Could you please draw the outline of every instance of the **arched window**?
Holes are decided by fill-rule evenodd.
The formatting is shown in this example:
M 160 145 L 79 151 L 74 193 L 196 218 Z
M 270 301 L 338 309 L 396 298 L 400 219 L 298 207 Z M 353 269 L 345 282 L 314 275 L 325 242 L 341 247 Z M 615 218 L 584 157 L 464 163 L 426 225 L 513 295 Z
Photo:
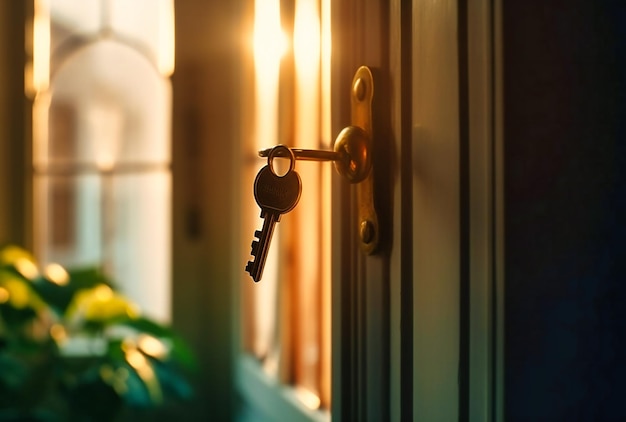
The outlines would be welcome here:
M 170 319 L 171 178 L 170 167 L 171 86 L 169 77 L 173 69 L 173 0 L 143 0 L 139 1 L 97 0 L 74 2 L 63 0 L 40 0 L 35 3 L 32 82 L 35 99 L 33 109 L 33 143 L 35 243 L 36 252 L 43 262 L 56 262 L 69 266 L 99 264 L 119 284 L 120 288 L 150 316 L 163 320 Z

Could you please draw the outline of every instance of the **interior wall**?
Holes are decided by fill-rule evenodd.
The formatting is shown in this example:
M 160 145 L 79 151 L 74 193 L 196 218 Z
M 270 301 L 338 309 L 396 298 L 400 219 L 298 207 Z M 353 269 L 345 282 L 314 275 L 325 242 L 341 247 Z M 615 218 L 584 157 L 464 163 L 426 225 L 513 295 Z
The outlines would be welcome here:
M 521 2 L 503 2 L 504 65 L 506 290 L 505 297 L 505 411 L 507 421 L 604 420 L 626 420 L 623 398 L 626 391 L 626 367 L 622 346 L 626 337 L 626 263 L 624 252 L 626 248 L 626 146 L 626 48 L 626 8 L 622 2 L 573 0 L 552 2 L 528 0 Z
M 27 117 L 24 90 L 24 74 L 25 52 L 24 45 L 26 2 L 2 1 L 0 5 L 0 205 L 0 244 L 13 243 L 29 247 L 27 224 L 29 220 L 27 214 L 28 185 L 26 168 L 28 150 L 27 133 L 25 127 Z

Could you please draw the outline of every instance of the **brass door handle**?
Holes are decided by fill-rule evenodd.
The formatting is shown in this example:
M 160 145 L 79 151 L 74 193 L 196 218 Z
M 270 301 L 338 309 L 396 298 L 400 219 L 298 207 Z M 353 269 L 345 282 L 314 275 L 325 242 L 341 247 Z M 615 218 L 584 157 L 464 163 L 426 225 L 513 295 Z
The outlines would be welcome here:
M 371 111 L 374 87 L 372 74 L 369 68 L 362 65 L 357 71 L 353 79 L 351 97 L 351 125 L 344 128 L 337 137 L 334 144 L 333 151 L 289 148 L 296 160 L 323 161 L 333 161 L 337 171 L 351 183 L 356 185 L 358 206 L 358 231 L 360 239 L 361 249 L 368 254 L 374 253 L 378 247 L 379 239 L 379 225 L 378 218 L 374 205 L 373 191 L 372 138 L 372 115 Z M 259 156 L 266 158 L 275 147 L 259 151 Z M 285 149 L 273 152 L 275 157 L 288 156 Z

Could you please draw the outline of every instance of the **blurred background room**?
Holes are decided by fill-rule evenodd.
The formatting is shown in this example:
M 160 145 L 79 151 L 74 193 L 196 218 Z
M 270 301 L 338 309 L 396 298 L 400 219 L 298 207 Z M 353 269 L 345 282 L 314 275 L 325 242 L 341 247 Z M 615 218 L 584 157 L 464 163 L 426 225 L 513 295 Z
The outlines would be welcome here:
M 22 410 L 45 409 L 42 420 L 65 420 L 60 409 L 99 409 L 106 397 L 123 405 L 117 420 L 264 421 L 525 421 L 626 420 L 625 310 L 626 12 L 621 1 L 381 0 L 0 0 L 0 244 L 23 247 L 0 250 L 0 392 L 29 393 L 22 405 L 0 396 L 0 416 L 19 421 Z M 303 187 L 299 204 L 276 227 L 262 280 L 255 284 L 244 270 L 261 219 L 252 191 L 256 173 L 266 162 L 257 151 L 277 145 L 331 151 L 336 134 L 359 119 L 354 109 L 373 93 L 366 155 L 373 163 L 364 185 L 352 185 L 327 162 L 297 161 Z M 106 355 L 120 367 L 101 366 L 88 373 L 92 389 L 62 407 L 44 397 L 55 385 L 77 385 L 71 376 L 44 383 L 53 372 L 15 373 L 11 358 L 38 369 L 39 362 L 11 349 L 14 318 L 31 321 L 18 331 L 66 363 Z M 90 291 L 96 317 L 86 328 L 102 335 L 104 319 L 132 327 L 135 340 L 110 341 L 108 348 L 61 346 L 77 323 L 67 286 L 74 296 Z M 166 371 L 164 349 L 185 363 L 178 373 Z M 373 82 L 353 76 L 363 64 L 371 69 Z M 375 221 L 359 219 L 363 208 L 374 210 Z M 116 420 L 103 412 L 93 420 Z

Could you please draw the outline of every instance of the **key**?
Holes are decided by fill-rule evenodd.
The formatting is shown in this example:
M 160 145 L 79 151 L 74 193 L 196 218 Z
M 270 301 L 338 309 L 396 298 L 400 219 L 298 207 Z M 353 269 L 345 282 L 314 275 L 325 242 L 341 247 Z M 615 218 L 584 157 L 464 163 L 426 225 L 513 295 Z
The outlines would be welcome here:
M 254 186 L 254 195 L 257 203 L 261 209 L 261 217 L 264 221 L 261 231 L 257 230 L 254 235 L 257 240 L 252 241 L 251 254 L 255 258 L 248 262 L 245 269 L 257 283 L 261 278 L 275 226 L 280 220 L 281 215 L 291 211 L 298 203 L 301 193 L 301 180 L 299 175 L 295 170 L 295 158 L 290 149 L 282 145 L 273 148 L 268 157 L 268 164 L 260 170 L 255 179 Z M 278 176 L 273 169 L 273 158 L 282 152 L 284 157 L 285 149 L 291 161 L 289 169 L 283 176 Z

